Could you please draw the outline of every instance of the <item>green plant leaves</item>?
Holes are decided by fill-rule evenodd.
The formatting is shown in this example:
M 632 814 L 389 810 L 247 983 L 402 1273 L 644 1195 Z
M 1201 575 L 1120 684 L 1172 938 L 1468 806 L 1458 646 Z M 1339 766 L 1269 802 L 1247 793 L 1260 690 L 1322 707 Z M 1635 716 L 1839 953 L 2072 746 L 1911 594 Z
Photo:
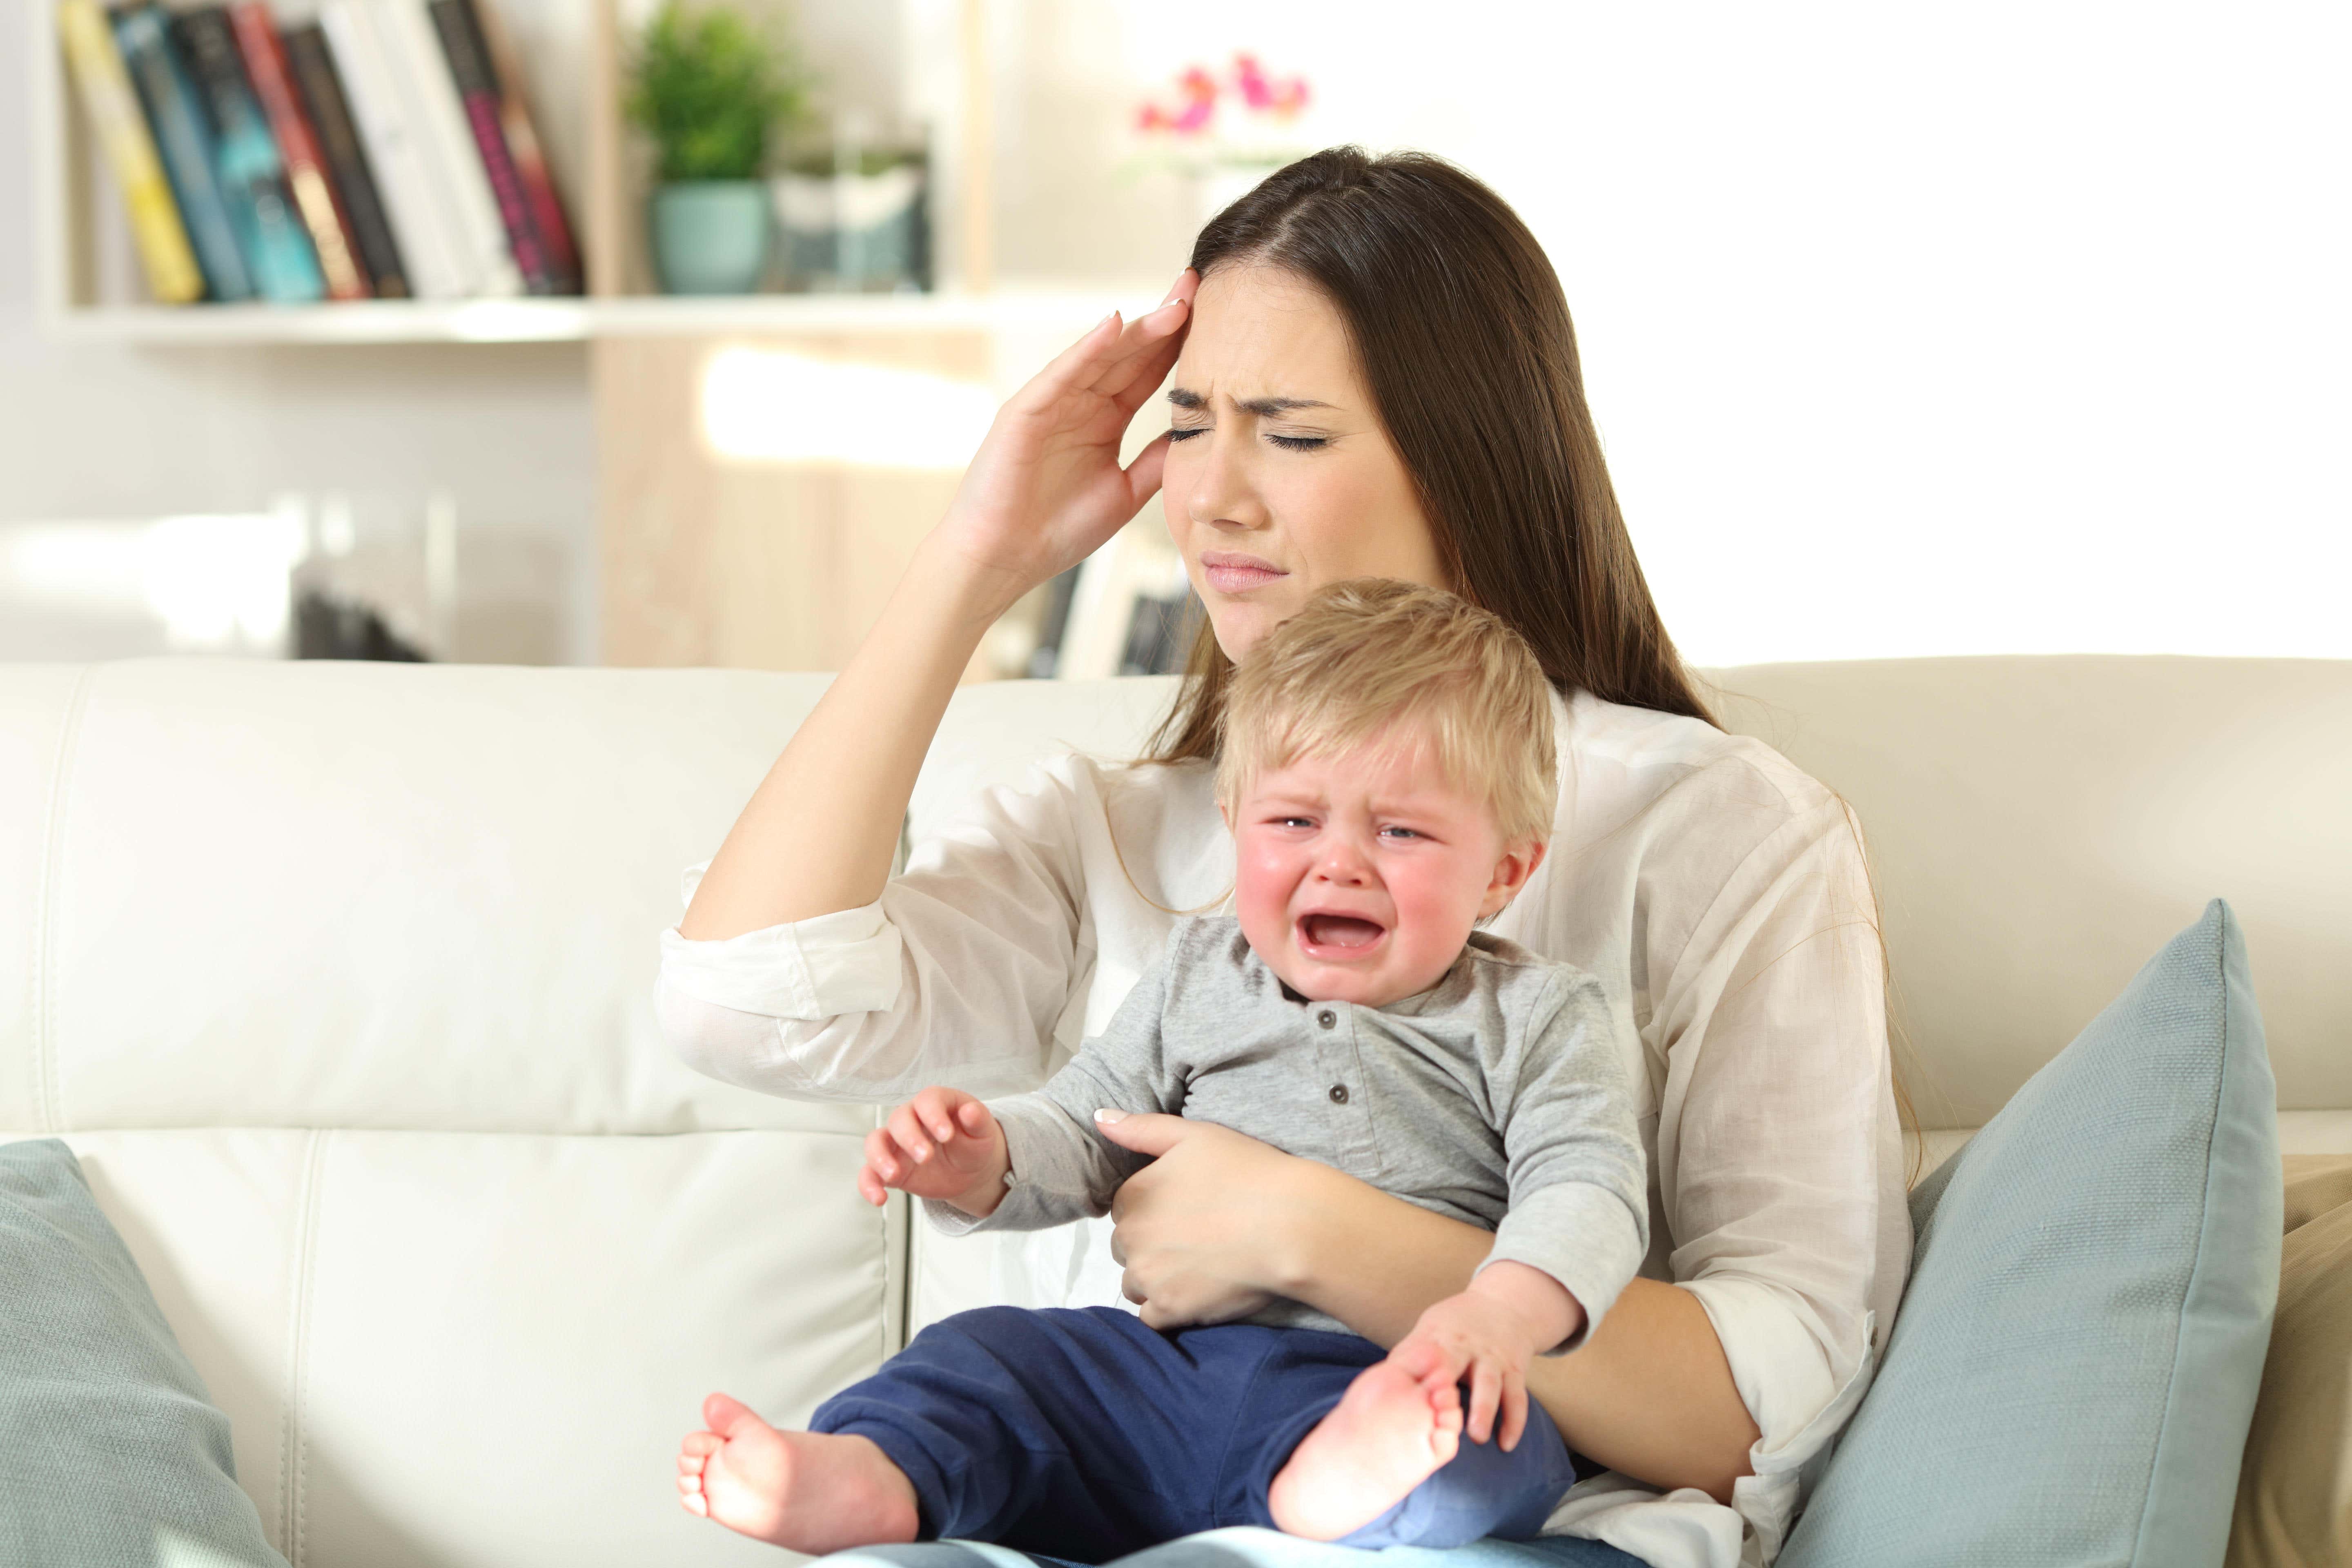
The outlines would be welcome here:
M 671 0 L 655 16 L 639 42 L 626 108 L 630 119 L 650 133 L 659 147 L 659 177 L 666 182 L 749 179 L 762 174 L 772 130 L 798 116 L 804 107 L 807 88 L 787 45 L 758 30 L 741 13 L 730 7 L 688 8 Z

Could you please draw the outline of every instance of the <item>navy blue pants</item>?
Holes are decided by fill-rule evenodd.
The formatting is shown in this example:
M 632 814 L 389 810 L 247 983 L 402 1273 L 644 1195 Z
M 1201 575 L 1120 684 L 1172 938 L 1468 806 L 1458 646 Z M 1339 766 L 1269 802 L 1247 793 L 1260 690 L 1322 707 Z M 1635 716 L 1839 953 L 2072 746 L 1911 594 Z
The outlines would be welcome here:
M 811 1431 L 864 1435 L 908 1476 L 919 1503 L 923 1539 L 971 1539 L 1096 1564 L 1197 1531 L 1230 1526 L 1271 1527 L 1268 1488 L 1294 1449 L 1339 1399 L 1356 1374 L 1386 1354 L 1370 1341 L 1348 1334 L 1234 1323 L 1160 1334 L 1125 1311 L 990 1308 L 958 1314 L 928 1328 L 874 1375 L 825 1402 L 812 1417 Z M 1453 1547 L 1486 1536 L 1530 1540 L 1574 1478 L 1565 1444 L 1552 1420 L 1531 1400 L 1527 1429 L 1515 1450 L 1464 1440 L 1454 1459 L 1343 1545 Z

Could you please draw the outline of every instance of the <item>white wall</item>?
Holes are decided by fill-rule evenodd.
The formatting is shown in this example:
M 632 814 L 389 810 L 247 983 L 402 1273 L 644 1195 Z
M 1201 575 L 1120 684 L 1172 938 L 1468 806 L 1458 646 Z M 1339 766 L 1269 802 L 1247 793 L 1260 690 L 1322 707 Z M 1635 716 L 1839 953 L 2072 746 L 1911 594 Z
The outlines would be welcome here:
M 2339 4 L 1815 3 L 1259 4 L 1244 0 L 1006 0 L 999 47 L 1023 46 L 1034 80 L 1009 100 L 1007 204 L 1034 221 L 1005 224 L 1006 269 L 1139 271 L 1171 268 L 1169 181 L 1105 182 L 1133 146 L 1122 126 L 1141 90 L 1241 46 L 1312 79 L 1321 104 L 1301 139 L 1423 146 L 1468 164 L 1517 205 L 1556 260 L 1579 325 L 1591 395 L 1635 538 L 1672 630 L 1698 661 L 2032 650 L 2352 655 L 2352 475 L 2345 463 L 2352 351 L 2352 13 Z
M 2352 16 L 2341 5 L 2041 3 L 1896 5 L 1352 0 L 993 0 L 1000 63 L 1000 250 L 1005 274 L 1129 279 L 1173 271 L 1190 237 L 1191 194 L 1166 175 L 1119 178 L 1134 103 L 1188 62 L 1219 63 L 1237 46 L 1312 77 L 1320 102 L 1300 142 L 1354 139 L 1443 152 L 1494 182 L 1525 214 L 1560 268 L 1581 335 L 1590 390 L 1629 517 L 1671 628 L 1698 661 L 2013 650 L 2352 655 L 2352 481 L 2341 455 L 2352 410 Z M 280 490 L 453 491 L 467 527 L 554 528 L 590 555 L 593 440 L 578 346 L 234 350 L 67 348 L 40 341 L 32 322 L 23 53 L 32 0 L 0 0 L 0 519 L 257 509 Z M 901 0 L 908 39 L 951 37 L 946 0 Z M 909 79 L 952 80 L 939 60 L 916 58 Z
M 493 534 L 551 535 L 567 549 L 572 580 L 562 587 L 566 624 L 548 656 L 583 658 L 592 650 L 593 448 L 583 348 L 580 344 L 249 348 L 140 348 L 48 342 L 37 326 L 27 115 L 33 9 L 45 0 L 0 0 L 0 521 L 136 518 L 182 512 L 258 512 L 282 492 L 351 491 L 381 508 L 422 509 L 429 493 L 445 490 L 457 501 L 462 568 L 468 539 L 494 552 Z

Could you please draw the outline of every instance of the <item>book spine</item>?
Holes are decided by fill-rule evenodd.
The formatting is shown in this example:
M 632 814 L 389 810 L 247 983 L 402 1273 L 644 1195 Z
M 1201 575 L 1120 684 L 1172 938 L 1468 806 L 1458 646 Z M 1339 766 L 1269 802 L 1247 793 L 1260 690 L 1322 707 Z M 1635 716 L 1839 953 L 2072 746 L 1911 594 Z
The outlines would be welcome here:
M 524 293 L 524 285 L 468 124 L 423 0 L 376 0 L 375 16 L 399 86 L 410 109 L 436 179 L 436 191 L 446 205 L 464 259 L 476 281 L 475 291 L 485 296 L 511 297 Z
M 143 106 L 211 300 L 232 302 L 252 299 L 255 289 L 215 177 L 210 132 L 196 106 L 194 91 L 172 43 L 161 7 L 144 4 L 114 14 L 116 43 Z
M 520 59 L 494 0 L 464 0 L 464 8 L 473 26 L 499 92 L 502 123 L 550 271 L 554 275 L 559 293 L 579 293 L 584 279 L 578 251 L 559 191 L 530 114 Z
M 287 192 L 283 159 L 246 77 L 226 8 L 215 5 L 175 15 L 170 27 L 187 61 L 213 134 L 215 169 L 228 211 L 260 294 L 281 303 L 314 302 L 324 296 L 325 287 L 314 249 Z
M 457 238 L 448 226 L 424 150 L 394 81 L 392 63 L 377 29 L 374 9 L 361 0 L 327 0 L 320 15 L 325 32 L 393 228 L 398 237 L 414 296 L 432 300 L 460 298 L 473 291 L 473 281 L 465 266 Z
M 356 258 L 354 240 L 310 121 L 295 94 L 283 46 L 265 0 L 236 0 L 228 14 L 250 82 L 283 158 L 287 185 L 295 207 L 311 240 L 329 296 L 336 300 L 365 299 L 372 293 Z
M 555 280 L 546 263 L 520 178 L 506 140 L 497 88 L 462 0 L 429 0 L 428 11 L 499 211 L 510 250 L 529 293 L 547 295 L 555 291 Z
M 57 16 L 61 35 L 91 125 L 101 144 L 124 201 L 152 297 L 164 303 L 185 303 L 203 298 L 204 279 L 150 132 L 111 32 L 96 0 L 60 0 Z
M 337 72 L 323 28 L 314 22 L 289 28 L 280 36 L 295 87 L 314 132 L 333 187 L 348 221 L 355 253 L 373 295 L 385 299 L 408 298 L 411 292 L 400 252 Z

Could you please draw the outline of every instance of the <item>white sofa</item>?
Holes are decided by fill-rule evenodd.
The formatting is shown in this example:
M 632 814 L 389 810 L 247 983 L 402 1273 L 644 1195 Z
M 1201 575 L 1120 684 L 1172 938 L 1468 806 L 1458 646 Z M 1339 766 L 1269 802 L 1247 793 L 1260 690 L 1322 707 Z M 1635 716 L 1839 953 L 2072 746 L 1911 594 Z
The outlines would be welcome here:
M 72 1144 L 233 1430 L 239 1479 L 295 1567 L 746 1563 L 773 1556 L 677 1510 L 670 1458 L 706 1390 L 726 1387 L 789 1422 L 941 1313 L 986 1298 L 986 1271 L 856 1198 L 850 1181 L 870 1109 L 772 1100 L 696 1078 L 666 1054 L 650 1015 L 656 932 L 677 919 L 679 869 L 710 852 L 824 679 L 729 672 L 566 671 L 163 660 L 0 669 L 0 1138 L 58 1134 Z M 1727 712 L 1849 795 L 1874 843 L 1914 1097 L 1938 1153 L 1987 1117 L 2214 893 L 2242 914 L 2278 1079 L 2288 1152 L 2352 1151 L 2352 663 L 2023 658 L 1778 667 L 1726 673 Z M 1063 744 L 1123 753 L 1167 698 L 1163 681 L 975 687 L 957 700 L 914 804 L 917 835 L 950 802 Z

